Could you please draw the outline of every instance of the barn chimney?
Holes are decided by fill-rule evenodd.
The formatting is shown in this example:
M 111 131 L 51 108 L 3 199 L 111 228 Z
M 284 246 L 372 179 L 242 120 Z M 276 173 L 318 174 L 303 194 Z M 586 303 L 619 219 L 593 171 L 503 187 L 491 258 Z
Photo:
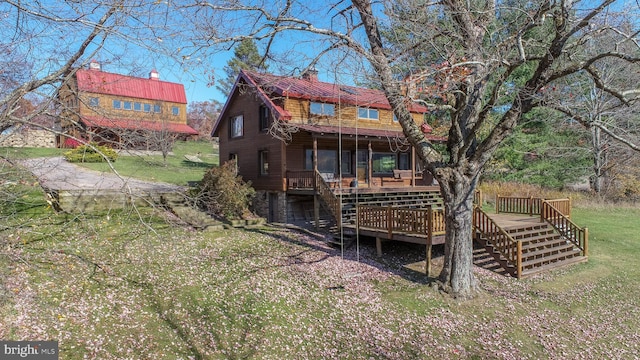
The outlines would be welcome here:
M 101 70 L 101 66 L 99 62 L 98 61 L 94 59 L 95 60 L 91 60 L 89 64 L 89 69 L 92 70 L 99 71 Z
M 159 80 L 159 73 L 154 69 L 153 68 L 149 74 L 149 79 L 154 80 Z

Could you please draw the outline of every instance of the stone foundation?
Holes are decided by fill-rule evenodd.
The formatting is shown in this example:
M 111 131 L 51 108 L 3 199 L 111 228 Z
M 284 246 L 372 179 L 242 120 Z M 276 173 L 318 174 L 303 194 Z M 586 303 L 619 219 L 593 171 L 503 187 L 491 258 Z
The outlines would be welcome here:
M 26 130 L 24 131 L 14 132 L 7 135 L 0 136 L 0 147 L 24 147 L 47 148 L 56 148 L 56 137 L 52 132 L 45 130 Z
M 276 192 L 260 190 L 257 190 L 252 205 L 252 209 L 257 215 L 266 219 L 270 222 L 278 222 L 285 223 L 287 220 L 287 197 L 285 192 Z M 270 215 L 270 209 L 274 210 Z

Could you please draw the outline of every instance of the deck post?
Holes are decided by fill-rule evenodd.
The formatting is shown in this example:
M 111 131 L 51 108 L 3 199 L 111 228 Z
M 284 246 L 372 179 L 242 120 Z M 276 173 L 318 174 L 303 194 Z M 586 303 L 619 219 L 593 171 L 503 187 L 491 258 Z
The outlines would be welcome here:
M 500 210 L 500 195 L 498 194 L 496 194 L 496 203 L 495 208 L 496 214 L 499 214 Z
M 587 257 L 588 255 L 588 228 L 585 227 L 584 230 L 584 243 L 583 248 L 584 246 L 583 255 L 583 256 Z
M 414 187 L 416 186 L 416 175 L 415 173 L 416 163 L 415 159 L 416 155 L 415 147 L 413 146 L 411 146 L 411 186 Z
M 517 241 L 517 252 L 516 257 L 517 255 L 516 261 L 517 270 L 516 268 L 517 275 L 517 277 L 519 280 L 522 276 L 522 241 Z
M 432 247 L 433 225 L 432 210 L 432 206 L 427 207 L 427 238 L 426 251 L 425 268 L 425 272 L 428 278 L 431 274 L 431 269 Z
M 314 212 L 315 230 L 319 230 L 319 217 L 320 207 L 318 195 L 318 185 L 317 181 L 318 165 L 318 153 L 317 138 L 314 133 L 313 140 L 313 176 L 314 198 Z
M 380 237 L 376 237 L 376 244 L 377 254 L 380 258 L 382 255 L 382 241 Z

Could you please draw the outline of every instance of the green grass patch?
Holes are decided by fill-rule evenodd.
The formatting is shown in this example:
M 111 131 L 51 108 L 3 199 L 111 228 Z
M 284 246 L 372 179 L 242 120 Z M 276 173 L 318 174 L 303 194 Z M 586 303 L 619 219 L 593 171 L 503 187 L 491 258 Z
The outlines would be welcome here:
M 22 159 L 42 157 L 62 156 L 64 152 L 69 149 L 49 148 L 32 148 L 0 147 L 0 156 L 7 158 L 14 159 Z
M 166 161 L 161 154 L 149 155 L 127 155 L 122 151 L 116 162 L 112 163 L 115 170 L 123 176 L 132 177 L 144 180 L 165 182 L 180 185 L 185 185 L 191 181 L 198 181 L 202 180 L 204 173 L 210 168 L 218 165 L 218 152 L 211 142 L 203 141 L 191 141 L 187 142 L 176 142 L 173 149 L 172 154 L 168 155 Z M 105 172 L 110 172 L 112 171 L 108 164 L 104 163 L 83 163 L 78 165 L 95 170 Z M 202 161 L 202 163 L 194 163 L 186 160 L 185 155 L 191 155 L 198 156 Z

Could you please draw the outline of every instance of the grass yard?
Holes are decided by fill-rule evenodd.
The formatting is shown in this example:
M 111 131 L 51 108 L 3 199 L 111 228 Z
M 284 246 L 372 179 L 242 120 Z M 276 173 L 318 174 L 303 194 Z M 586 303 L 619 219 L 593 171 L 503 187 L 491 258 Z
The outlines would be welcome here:
M 144 180 L 158 181 L 181 185 L 186 185 L 188 181 L 200 181 L 207 170 L 214 166 L 218 165 L 218 157 L 217 146 L 214 150 L 213 143 L 206 141 L 179 141 L 174 144 L 172 152 L 167 158 L 166 163 L 161 155 L 121 155 L 113 164 L 115 170 L 123 176 L 132 177 Z M 111 171 L 107 163 L 84 163 L 79 165 L 99 171 Z M 203 163 L 195 163 L 187 161 L 185 155 L 199 156 Z
M 20 208 L 3 202 L 0 213 L 3 223 L 0 238 L 0 339 L 15 340 L 51 339 L 60 341 L 60 359 L 213 359 L 244 358 L 277 359 L 634 359 L 640 354 L 640 295 L 638 258 L 640 254 L 640 208 L 579 208 L 573 213 L 576 223 L 590 226 L 590 262 L 520 281 L 477 268 L 476 273 L 485 291 L 479 298 L 466 302 L 453 301 L 433 288 L 424 275 L 408 269 L 423 260 L 424 248 L 406 244 L 385 244 L 383 259 L 376 258 L 375 242 L 362 239 L 357 256 L 355 245 L 343 254 L 312 235 L 275 227 L 246 230 L 231 229 L 217 232 L 198 232 L 175 225 L 170 214 L 150 209 L 133 209 L 105 214 L 76 216 L 53 213 L 29 179 L 6 171 L 2 175 L 17 180 L 2 184 L 20 195 Z

